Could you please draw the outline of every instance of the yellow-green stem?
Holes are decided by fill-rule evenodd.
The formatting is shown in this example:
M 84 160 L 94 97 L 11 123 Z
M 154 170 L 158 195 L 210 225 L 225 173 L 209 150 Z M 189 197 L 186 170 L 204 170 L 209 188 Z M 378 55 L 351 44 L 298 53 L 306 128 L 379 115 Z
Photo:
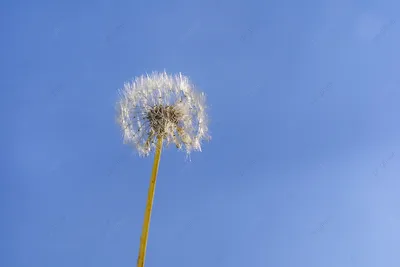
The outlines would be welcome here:
M 146 251 L 148 237 L 150 222 L 153 203 L 154 196 L 157 177 L 161 153 L 162 149 L 163 139 L 162 137 L 158 137 L 156 149 L 153 166 L 150 182 L 150 185 L 148 191 L 148 195 L 145 214 L 141 237 L 140 242 L 139 254 L 137 262 L 137 267 L 144 267 Z

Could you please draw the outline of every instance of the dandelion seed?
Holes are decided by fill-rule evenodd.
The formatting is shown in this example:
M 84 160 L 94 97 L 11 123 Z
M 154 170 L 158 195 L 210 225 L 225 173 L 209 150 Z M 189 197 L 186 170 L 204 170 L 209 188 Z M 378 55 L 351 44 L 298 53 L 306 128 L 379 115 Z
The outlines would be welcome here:
M 152 206 L 161 152 L 164 140 L 168 144 L 174 144 L 179 149 L 184 149 L 188 155 L 193 151 L 201 151 L 201 140 L 210 140 L 206 110 L 204 93 L 199 93 L 194 90 L 194 86 L 187 77 L 180 74 L 173 76 L 163 73 L 155 72 L 150 75 L 138 77 L 133 82 L 124 84 L 124 88 L 120 92 L 121 98 L 117 105 L 118 113 L 118 122 L 121 126 L 125 143 L 132 144 L 137 150 L 140 156 L 147 156 L 155 149 L 155 155 L 149 189 L 146 209 L 141 238 L 137 267 L 143 267 L 144 265 Z
M 194 86 L 190 83 L 189 79 L 181 74 L 174 76 L 169 76 L 164 72 L 138 77 L 133 83 L 126 83 L 121 91 L 121 99 L 118 104 L 118 121 L 122 128 L 125 143 L 129 143 L 134 145 L 141 156 L 148 156 L 152 150 L 156 148 L 157 138 L 161 138 L 168 144 L 173 143 L 179 148 L 184 148 L 188 154 L 193 151 L 201 151 L 201 141 L 205 139 L 209 139 L 207 121 L 205 102 L 205 96 L 194 91 Z

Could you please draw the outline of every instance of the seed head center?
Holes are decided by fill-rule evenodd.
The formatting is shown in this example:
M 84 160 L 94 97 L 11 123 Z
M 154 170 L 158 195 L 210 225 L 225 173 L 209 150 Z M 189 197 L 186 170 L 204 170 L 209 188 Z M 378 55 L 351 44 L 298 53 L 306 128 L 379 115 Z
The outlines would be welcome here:
M 176 128 L 182 116 L 182 115 L 174 106 L 168 105 L 156 105 L 149 110 L 145 118 L 149 121 L 152 133 L 158 136 L 164 136 L 167 131 L 171 130 L 171 127 Z

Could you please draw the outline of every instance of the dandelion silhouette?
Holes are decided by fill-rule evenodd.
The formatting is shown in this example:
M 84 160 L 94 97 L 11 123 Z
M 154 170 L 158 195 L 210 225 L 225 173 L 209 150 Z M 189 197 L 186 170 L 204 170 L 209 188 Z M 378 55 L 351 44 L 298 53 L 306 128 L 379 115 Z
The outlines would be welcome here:
M 154 72 L 150 75 L 137 77 L 133 82 L 126 83 L 120 93 L 121 98 L 117 105 L 118 113 L 118 122 L 121 126 L 125 143 L 133 145 L 141 156 L 149 156 L 151 151 L 155 150 L 154 162 L 151 176 L 144 221 L 142 230 L 137 267 L 144 267 L 148 235 L 152 208 L 161 152 L 164 142 L 168 145 L 174 143 L 179 150 L 185 150 L 188 156 L 193 151 L 201 151 L 201 140 L 210 140 L 208 133 L 208 125 L 204 93 L 197 93 L 189 78 L 180 74 L 172 76 L 165 73 Z

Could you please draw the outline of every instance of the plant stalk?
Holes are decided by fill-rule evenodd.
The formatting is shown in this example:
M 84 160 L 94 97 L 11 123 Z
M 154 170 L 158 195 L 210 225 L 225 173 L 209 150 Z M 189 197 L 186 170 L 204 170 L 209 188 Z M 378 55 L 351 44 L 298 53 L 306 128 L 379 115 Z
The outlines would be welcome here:
M 144 267 L 145 259 L 147 244 L 150 222 L 152 209 L 156 183 L 159 165 L 162 148 L 163 140 L 162 136 L 157 138 L 157 143 L 153 166 L 152 171 L 148 193 L 147 201 L 144 220 L 140 242 L 139 254 L 137 261 L 137 267 Z

